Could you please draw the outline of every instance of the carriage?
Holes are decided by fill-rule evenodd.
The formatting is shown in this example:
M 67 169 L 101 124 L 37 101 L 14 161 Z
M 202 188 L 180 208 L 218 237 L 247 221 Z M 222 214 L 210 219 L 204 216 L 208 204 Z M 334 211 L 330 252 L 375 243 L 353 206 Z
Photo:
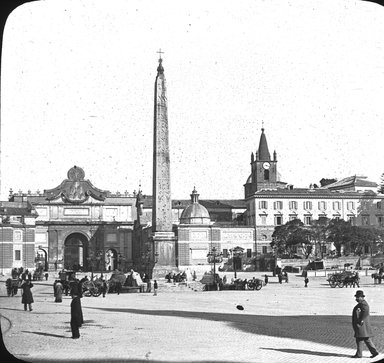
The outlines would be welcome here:
M 358 273 L 357 273 L 350 271 L 344 271 L 340 273 L 329 274 L 327 281 L 331 287 L 331 288 L 335 288 L 337 285 L 339 288 L 348 287 L 355 287 L 356 284 L 358 288 L 359 286 L 359 281 L 360 281 Z
M 101 295 L 103 287 L 103 280 L 100 278 L 98 278 L 94 280 L 87 280 L 82 283 L 82 293 L 83 295 L 88 297 L 92 296 L 97 297 Z
M 247 285 L 248 289 L 253 290 L 257 290 L 257 291 L 261 289 L 265 284 L 261 279 L 254 278 L 247 281 Z

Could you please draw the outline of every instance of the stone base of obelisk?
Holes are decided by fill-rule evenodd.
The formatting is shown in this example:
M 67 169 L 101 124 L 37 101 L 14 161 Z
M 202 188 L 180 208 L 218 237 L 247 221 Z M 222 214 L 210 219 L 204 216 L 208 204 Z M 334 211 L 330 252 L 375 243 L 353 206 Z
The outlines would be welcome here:
M 173 271 L 178 273 L 178 269 L 176 265 L 176 238 L 173 232 L 155 232 L 152 237 L 154 248 L 156 254 L 155 261 L 156 261 L 152 272 L 152 278 L 155 279 L 165 278 L 166 274 Z

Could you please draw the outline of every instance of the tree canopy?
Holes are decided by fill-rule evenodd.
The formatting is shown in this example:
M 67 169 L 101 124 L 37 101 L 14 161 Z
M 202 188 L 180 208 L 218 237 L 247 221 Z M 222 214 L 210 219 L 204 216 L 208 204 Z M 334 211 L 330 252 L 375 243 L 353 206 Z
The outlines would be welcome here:
M 316 257 L 322 257 L 322 247 L 327 243 L 333 242 L 339 257 L 343 253 L 360 255 L 364 253 L 364 247 L 368 245 L 371 251 L 375 245 L 379 245 L 383 246 L 384 234 L 384 230 L 379 228 L 371 227 L 354 226 L 348 221 L 341 219 L 335 219 L 319 218 L 319 220 L 313 220 L 310 226 L 306 226 L 298 219 L 290 221 L 283 225 L 275 227 L 272 239 L 271 246 L 278 256 L 286 256 L 293 257 L 297 247 L 301 248 L 304 255 L 308 258 L 312 250 L 316 251 Z

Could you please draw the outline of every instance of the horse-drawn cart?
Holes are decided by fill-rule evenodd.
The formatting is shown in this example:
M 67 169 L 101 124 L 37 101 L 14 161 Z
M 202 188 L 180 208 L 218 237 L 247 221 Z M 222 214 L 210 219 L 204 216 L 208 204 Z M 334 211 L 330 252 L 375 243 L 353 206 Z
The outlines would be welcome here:
M 355 287 L 356 284 L 358 288 L 359 286 L 359 281 L 360 281 L 358 273 L 353 272 L 349 271 L 344 271 L 340 273 L 329 274 L 327 281 L 331 287 L 331 288 L 335 288 L 337 286 L 340 288 L 351 286 L 349 287 Z

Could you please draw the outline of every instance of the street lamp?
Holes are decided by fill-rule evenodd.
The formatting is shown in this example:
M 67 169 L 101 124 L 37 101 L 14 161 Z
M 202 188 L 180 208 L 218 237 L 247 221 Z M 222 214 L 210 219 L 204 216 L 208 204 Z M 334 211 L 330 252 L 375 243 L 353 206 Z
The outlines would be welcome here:
M 221 252 L 220 253 L 216 247 L 212 247 L 210 251 L 207 255 L 208 261 L 209 263 L 213 263 L 213 267 L 214 283 L 216 283 L 216 263 L 221 263 L 223 254 Z
M 243 254 L 243 248 L 239 247 L 235 247 L 234 249 L 230 249 L 231 253 L 232 251 L 232 256 L 234 272 L 234 276 L 235 280 L 237 278 L 236 263 L 237 260 L 242 258 Z M 236 258 L 236 262 L 235 260 Z
M 98 262 L 99 267 L 100 265 L 100 261 L 102 262 L 101 265 L 101 279 L 103 279 L 103 271 L 105 262 L 105 258 L 104 257 L 102 261 L 102 258 L 104 254 L 102 250 L 101 252 L 100 250 L 96 252 L 96 259 Z

